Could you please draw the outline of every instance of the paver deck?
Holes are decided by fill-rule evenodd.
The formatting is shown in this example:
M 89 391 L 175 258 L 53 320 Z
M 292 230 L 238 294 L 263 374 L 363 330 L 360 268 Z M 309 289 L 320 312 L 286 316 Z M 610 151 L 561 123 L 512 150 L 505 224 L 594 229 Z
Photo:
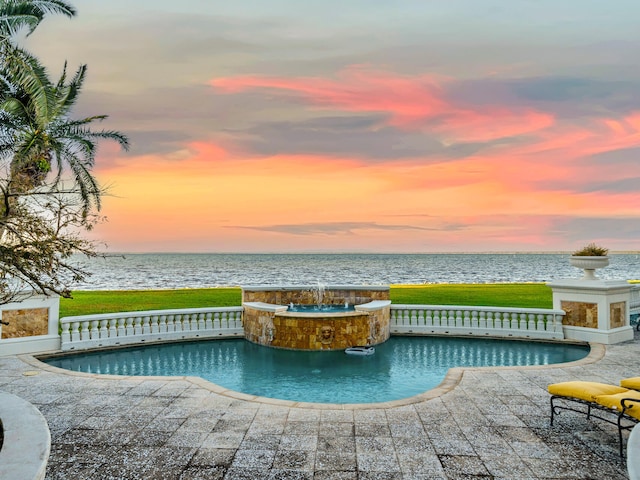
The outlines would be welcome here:
M 618 458 L 617 427 L 568 412 L 560 415 L 552 428 L 549 424 L 549 397 L 546 388 L 549 383 L 579 379 L 617 384 L 621 378 L 640 375 L 640 339 L 637 333 L 634 341 L 606 347 L 603 355 L 592 355 L 586 360 L 562 366 L 514 368 L 478 368 L 461 370 L 461 381 L 445 394 L 405 405 L 357 408 L 325 405 L 314 408 L 301 408 L 229 397 L 207 387 L 207 383 L 186 378 L 112 377 L 68 373 L 45 365 L 28 356 L 0 358 L 0 389 L 28 400 L 42 412 L 48 422 L 53 440 L 46 479 L 253 479 L 408 479 L 627 479 L 626 464 Z

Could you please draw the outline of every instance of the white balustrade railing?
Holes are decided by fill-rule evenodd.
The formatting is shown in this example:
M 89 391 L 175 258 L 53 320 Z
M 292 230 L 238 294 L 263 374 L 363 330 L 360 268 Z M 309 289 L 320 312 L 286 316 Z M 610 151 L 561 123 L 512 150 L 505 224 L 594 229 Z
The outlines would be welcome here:
M 60 319 L 61 329 L 61 347 L 63 351 L 159 341 L 244 335 L 242 320 L 242 307 L 220 307 L 218 308 L 203 308 L 126 312 L 67 317 Z
M 522 308 L 429 305 L 397 305 L 391 304 L 390 330 L 392 334 L 441 334 L 508 337 L 517 337 L 537 339 L 563 339 L 562 319 L 565 314 L 563 310 Z
M 63 351 L 183 339 L 243 336 L 242 307 L 222 307 L 111 313 L 60 318 L 61 330 L 61 347 Z M 392 305 L 390 311 L 390 330 L 392 334 L 439 334 L 559 339 L 563 339 L 562 320 L 565 312 L 561 310 L 520 308 L 431 305 Z

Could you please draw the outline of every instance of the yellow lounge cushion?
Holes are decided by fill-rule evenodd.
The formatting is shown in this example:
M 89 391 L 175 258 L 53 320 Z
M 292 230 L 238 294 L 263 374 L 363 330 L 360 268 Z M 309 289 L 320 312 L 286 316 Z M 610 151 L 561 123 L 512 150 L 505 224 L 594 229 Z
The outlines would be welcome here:
M 595 401 L 600 405 L 620 411 L 622 411 L 621 400 L 627 398 L 631 398 L 638 401 L 634 402 L 626 402 L 627 406 L 625 413 L 640 420 L 640 392 L 633 390 L 628 390 L 628 391 L 621 393 L 609 395 L 600 395 L 596 397 Z
M 595 382 L 581 381 L 571 381 L 548 385 L 548 390 L 551 395 L 561 396 L 580 399 L 590 402 L 594 402 L 596 397 L 600 395 L 612 395 L 622 393 L 629 391 L 628 389 L 614 385 Z
M 620 385 L 622 387 L 635 390 L 640 390 L 640 377 L 630 377 L 632 378 L 628 378 L 621 380 Z

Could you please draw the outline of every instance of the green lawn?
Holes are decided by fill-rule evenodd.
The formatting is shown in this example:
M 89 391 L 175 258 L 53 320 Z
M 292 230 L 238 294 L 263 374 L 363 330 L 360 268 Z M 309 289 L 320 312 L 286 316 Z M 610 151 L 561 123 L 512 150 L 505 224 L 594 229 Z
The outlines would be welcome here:
M 241 306 L 241 288 L 211 288 L 205 289 L 120 291 L 74 291 L 72 299 L 60 299 L 60 317 L 100 313 L 164 309 L 233 306 Z M 540 308 L 552 308 L 552 293 L 550 288 L 540 283 L 527 283 L 525 284 L 444 284 L 422 285 L 392 285 L 390 292 L 392 302 L 396 304 L 415 304 L 497 306 Z

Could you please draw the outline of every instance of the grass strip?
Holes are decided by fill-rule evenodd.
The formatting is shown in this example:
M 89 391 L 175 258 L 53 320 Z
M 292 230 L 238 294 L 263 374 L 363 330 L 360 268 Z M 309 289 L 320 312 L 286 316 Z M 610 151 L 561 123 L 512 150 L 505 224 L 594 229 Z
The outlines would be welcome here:
M 111 291 L 75 291 L 72 299 L 60 299 L 60 317 L 106 313 L 132 311 L 210 307 L 241 306 L 241 288 L 208 288 L 204 289 Z M 520 284 L 440 284 L 418 285 L 390 285 L 390 297 L 392 302 L 396 304 L 466 305 L 473 306 L 491 306 L 537 308 L 552 308 L 552 290 L 543 283 L 522 283 Z

